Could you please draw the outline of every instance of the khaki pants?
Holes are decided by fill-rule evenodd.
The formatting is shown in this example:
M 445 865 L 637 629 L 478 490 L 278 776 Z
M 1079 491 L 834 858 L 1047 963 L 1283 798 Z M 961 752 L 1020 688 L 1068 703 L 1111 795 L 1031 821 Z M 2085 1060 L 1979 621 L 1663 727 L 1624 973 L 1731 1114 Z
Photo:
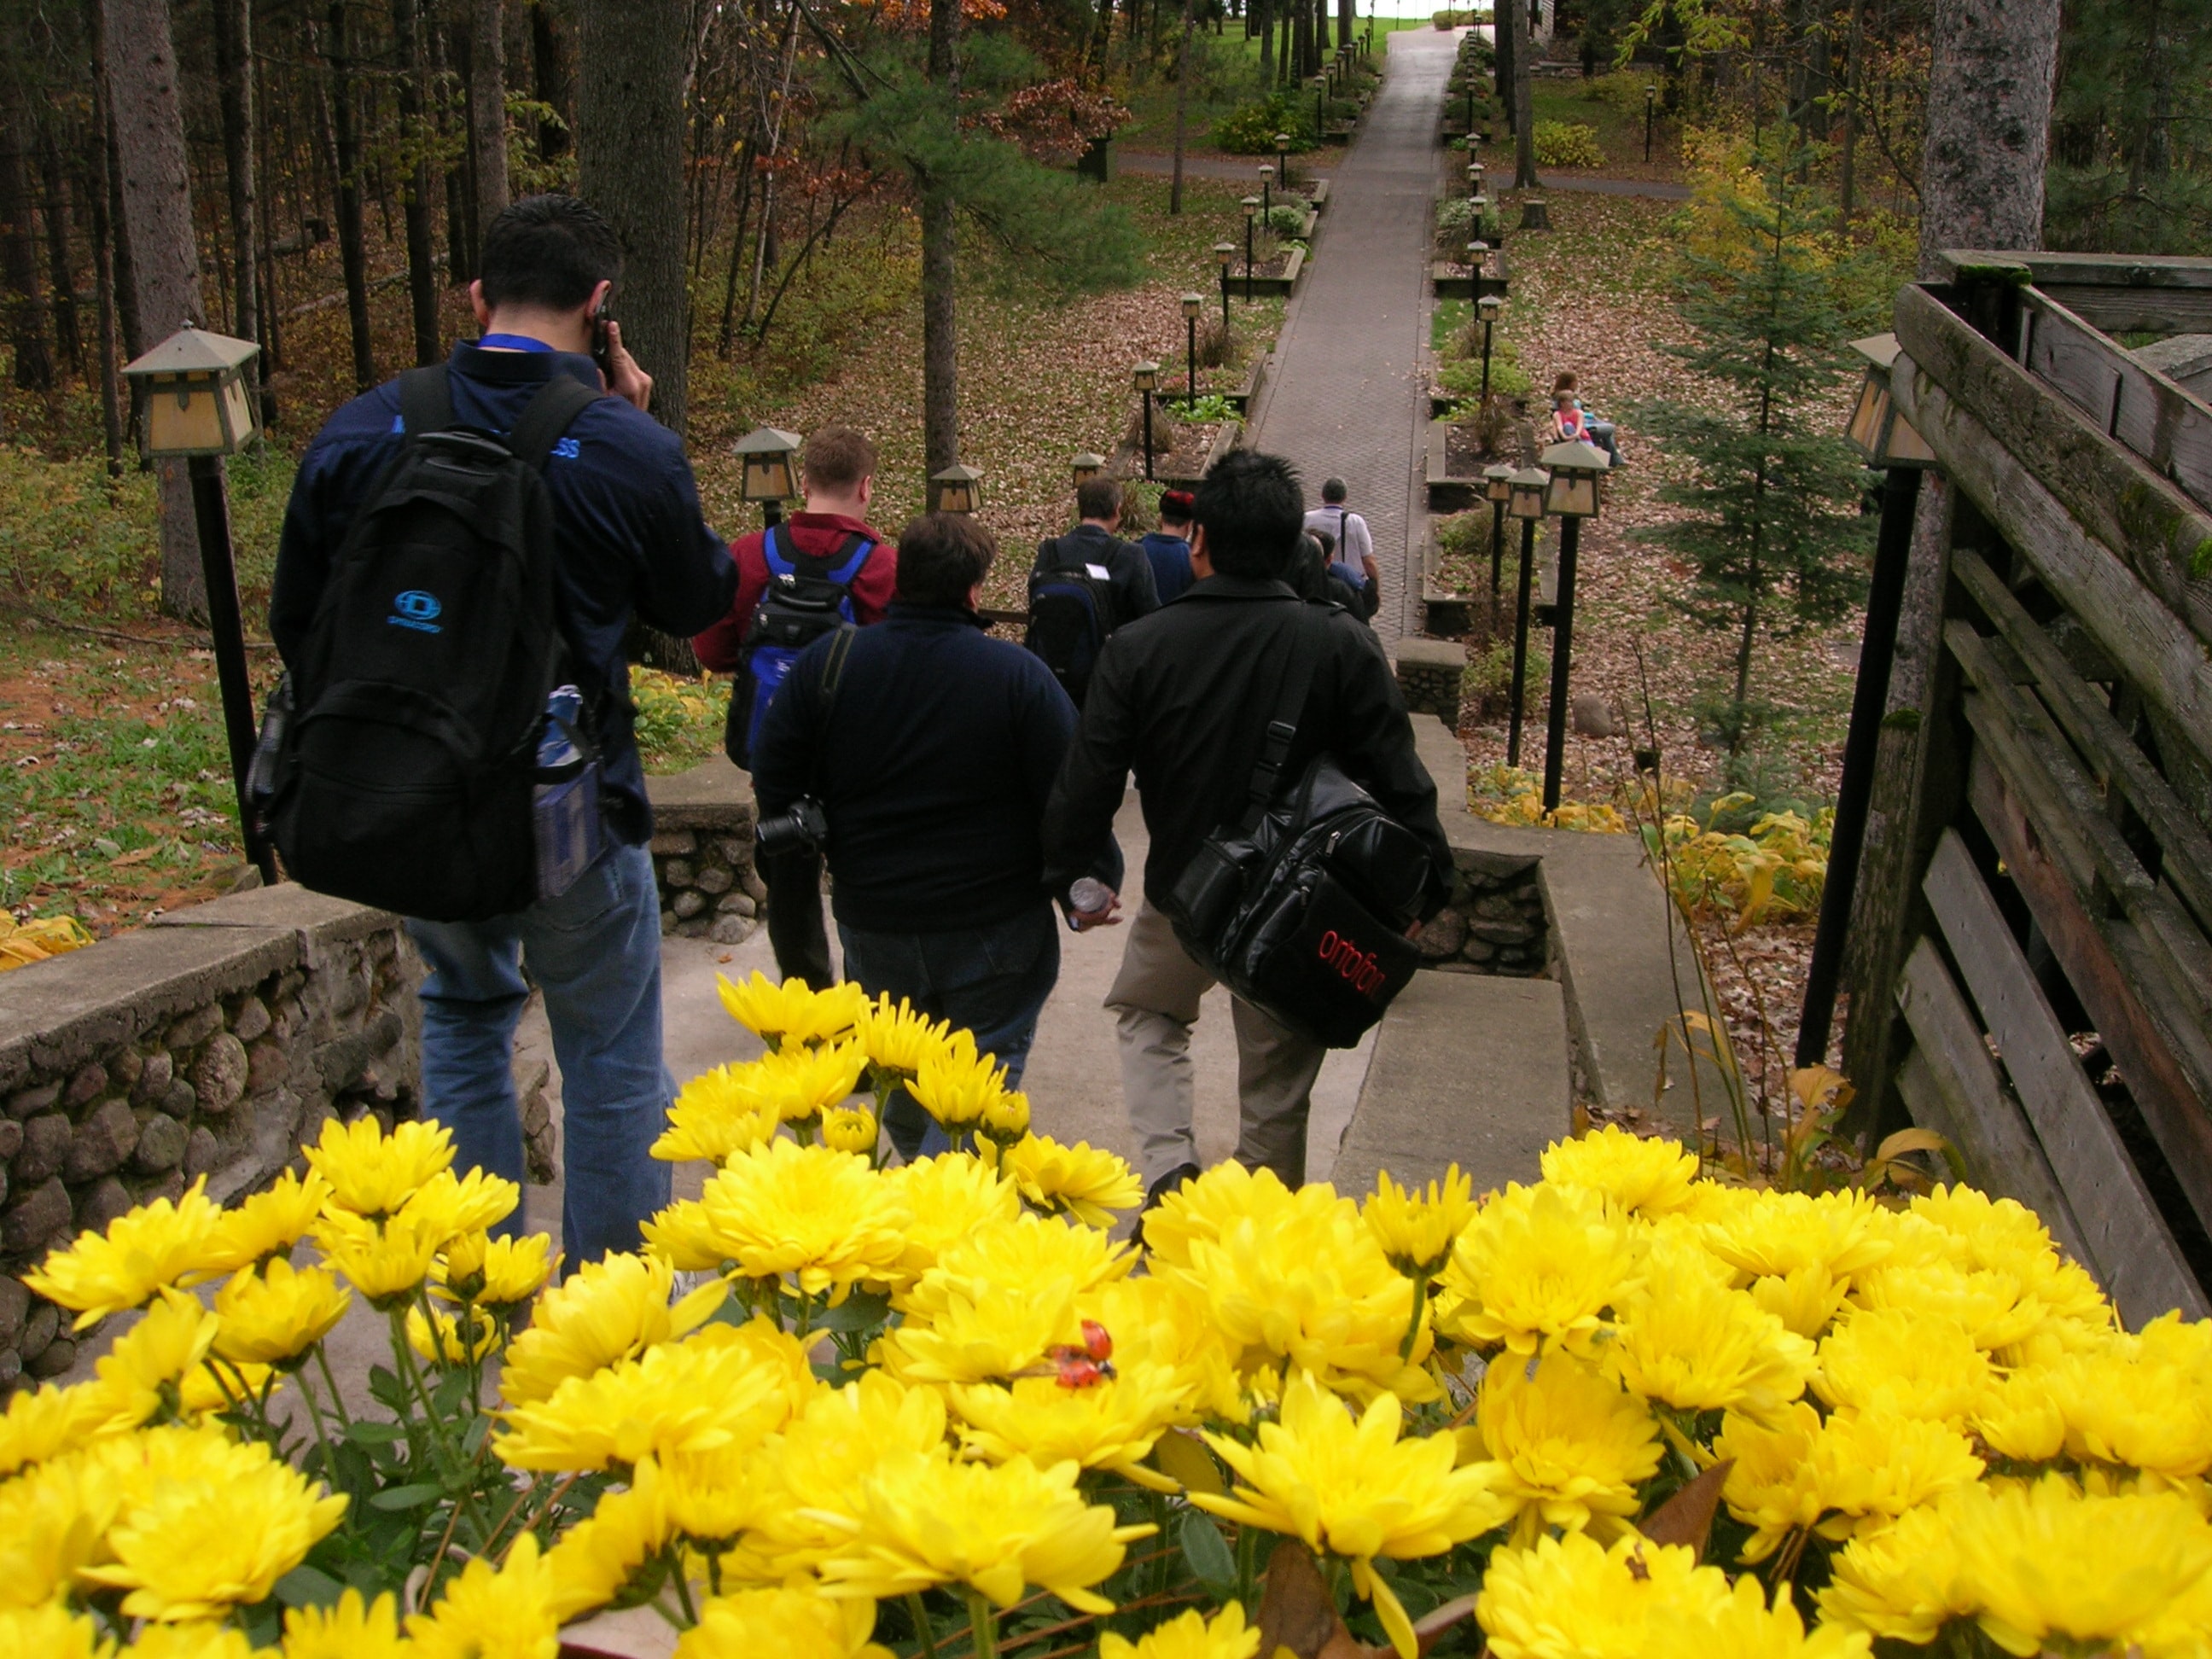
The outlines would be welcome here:
M 1141 907 L 1131 925 L 1122 964 L 1104 1004 L 1116 1016 L 1125 1099 L 1139 1142 L 1142 1176 L 1148 1188 L 1182 1164 L 1200 1164 L 1193 1131 L 1194 1084 L 1188 1045 L 1204 993 L 1217 981 L 1182 948 L 1167 918 L 1147 903 Z M 1231 1004 L 1239 1055 L 1240 1133 L 1235 1158 L 1249 1169 L 1269 1168 L 1293 1188 L 1303 1182 L 1310 1091 L 1327 1051 L 1322 1045 L 1287 1031 L 1255 1008 L 1237 999 Z

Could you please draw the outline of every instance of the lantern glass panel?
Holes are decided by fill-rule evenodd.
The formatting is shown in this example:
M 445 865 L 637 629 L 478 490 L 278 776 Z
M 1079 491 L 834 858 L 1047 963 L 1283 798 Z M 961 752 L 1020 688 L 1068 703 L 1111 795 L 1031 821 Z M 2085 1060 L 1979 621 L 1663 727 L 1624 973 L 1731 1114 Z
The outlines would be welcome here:
M 1599 510 L 1597 475 L 1565 471 L 1553 472 L 1546 497 L 1546 507 L 1550 513 L 1563 517 L 1594 517 Z
M 222 399 L 212 375 L 193 375 L 153 381 L 148 404 L 148 450 L 154 454 L 221 453 L 232 448 L 223 428 Z
M 797 493 L 793 487 L 788 456 L 774 453 L 745 455 L 741 488 L 742 499 L 752 502 L 785 500 Z
M 1498 465 L 1485 470 L 1485 498 L 1495 503 L 1509 501 L 1511 495 L 1512 469 Z
M 1545 516 L 1548 475 L 1538 470 L 1529 469 L 1511 474 L 1509 482 L 1508 515 L 1516 519 L 1534 520 Z
M 1925 440 L 1910 422 L 1895 411 L 1893 405 L 1879 459 L 1884 465 L 1931 468 L 1939 465 L 1938 459 Z
M 1848 441 L 1870 459 L 1878 459 L 1883 427 L 1887 423 L 1890 410 L 1890 397 L 1885 378 L 1870 370 L 1864 378 L 1847 431 Z
M 1156 362 L 1146 362 L 1137 365 L 1133 372 L 1133 387 L 1140 392 L 1150 392 L 1157 389 L 1158 384 L 1159 367 Z

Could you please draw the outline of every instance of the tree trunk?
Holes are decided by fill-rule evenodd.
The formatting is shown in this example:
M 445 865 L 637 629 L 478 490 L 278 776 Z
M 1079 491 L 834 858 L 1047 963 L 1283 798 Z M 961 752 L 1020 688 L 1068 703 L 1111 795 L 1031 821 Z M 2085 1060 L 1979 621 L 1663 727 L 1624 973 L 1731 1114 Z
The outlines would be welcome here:
M 1493 7 L 1492 42 L 1494 52 L 1494 96 L 1504 114 L 1507 132 L 1516 131 L 1516 117 L 1514 102 L 1514 33 L 1504 18 L 1505 7 Z
M 465 287 L 475 277 L 474 260 L 478 238 L 474 224 L 475 190 L 471 174 L 470 113 L 468 100 L 470 44 L 465 27 L 437 26 L 434 13 L 429 29 L 433 73 L 442 78 L 450 71 L 462 91 L 458 143 L 453 133 L 454 110 L 449 100 L 440 100 L 436 118 L 441 149 L 451 157 L 443 179 L 447 287 Z
M 254 135 L 254 84 L 250 0 L 211 0 L 210 14 L 216 58 L 233 246 L 234 333 L 265 347 L 259 317 Z M 266 362 L 258 361 L 246 373 L 259 384 L 264 424 L 274 416 L 266 386 Z
M 1179 216 L 1182 210 L 1184 157 L 1186 143 L 1188 97 L 1191 45 L 1194 25 L 1193 0 L 1184 0 L 1182 9 L 1182 33 L 1176 69 L 1176 88 L 1173 167 L 1170 213 Z
M 1263 88 L 1272 87 L 1274 76 L 1273 0 L 1251 0 L 1250 14 L 1259 41 L 1260 80 Z
M 121 167 L 122 216 L 130 239 L 140 320 L 155 344 L 182 325 L 206 320 L 167 0 L 106 0 L 106 61 Z M 190 488 L 182 460 L 157 463 L 162 610 L 173 617 L 204 617 L 206 604 Z
M 70 211 L 67 175 L 61 161 L 59 147 L 51 122 L 42 125 L 40 136 L 40 164 L 42 183 L 42 202 L 56 339 L 75 373 L 82 376 L 86 367 L 76 301 L 76 281 L 70 246 Z
M 91 160 L 88 193 L 92 209 L 92 237 L 97 313 L 95 325 L 105 452 L 110 479 L 120 478 L 123 471 L 123 428 L 119 370 L 116 345 L 117 327 L 116 276 L 113 252 L 116 227 L 110 209 L 109 147 L 109 108 L 104 61 L 103 21 L 100 0 L 85 0 L 88 40 L 91 48 L 92 132 L 88 148 Z
M 1536 168 L 1533 126 L 1531 71 L 1533 55 L 1529 15 L 1524 0 L 1506 0 L 1504 8 L 1508 16 L 1513 51 L 1511 117 L 1516 143 L 1515 189 L 1541 188 Z
M 0 113 L 0 270 L 4 270 L 9 333 L 14 352 L 14 383 L 20 389 L 47 393 L 54 386 L 54 365 L 48 335 L 48 304 L 39 270 L 34 197 L 31 187 L 28 149 L 32 128 L 21 88 L 13 76 L 5 76 L 4 108 Z
M 474 228 L 479 256 L 482 238 L 510 202 L 507 146 L 503 21 L 503 0 L 471 0 L 468 68 L 471 169 L 475 191 Z
M 945 188 L 923 179 L 921 290 L 923 355 L 925 471 L 933 474 L 959 460 L 956 227 L 953 202 Z M 959 83 L 957 43 L 960 0 L 930 0 L 929 76 L 957 107 Z
M 538 0 L 531 6 L 533 99 L 565 117 L 571 98 L 567 55 L 555 20 L 544 0 Z M 539 120 L 537 146 L 541 164 L 566 155 L 570 146 L 571 131 L 561 121 Z
M 118 328 L 126 362 L 142 355 L 147 341 L 138 310 L 136 265 L 132 257 L 130 225 L 124 207 L 121 172 L 121 148 L 112 87 L 106 98 L 106 171 L 108 185 L 108 217 L 112 230 Z M 88 0 L 96 9 L 102 0 Z
M 655 379 L 653 414 L 681 435 L 685 429 L 689 328 L 685 269 L 683 83 L 691 38 L 686 9 L 676 6 L 635 7 L 618 0 L 585 0 L 580 7 L 582 73 L 579 88 L 577 144 L 581 194 L 612 224 L 623 248 L 625 266 L 611 313 L 620 317 L 626 346 Z
M 444 359 L 440 337 L 430 200 L 431 176 L 426 158 L 428 138 L 422 90 L 428 76 L 422 43 L 418 0 L 392 0 L 398 104 L 402 143 L 411 159 L 401 178 L 414 350 L 416 365 L 432 365 Z
M 375 382 L 376 376 L 368 307 L 358 112 L 356 101 L 346 0 L 332 0 L 328 13 L 325 52 L 331 76 L 331 98 L 337 177 L 336 214 L 343 274 L 347 300 L 356 389 L 367 392 Z
M 1858 101 L 1861 94 L 1863 33 L 1863 0 L 1852 0 L 1847 37 L 1843 135 L 1840 149 L 1838 185 L 1838 224 L 1844 234 L 1849 234 L 1856 204 L 1856 155 L 1858 125 Z
M 1944 248 L 2029 249 L 2042 246 L 2045 170 L 2062 6 L 2059 0 L 1939 0 L 1934 9 L 1921 185 L 1922 208 L 1919 270 L 1923 278 L 1934 275 L 1936 253 Z

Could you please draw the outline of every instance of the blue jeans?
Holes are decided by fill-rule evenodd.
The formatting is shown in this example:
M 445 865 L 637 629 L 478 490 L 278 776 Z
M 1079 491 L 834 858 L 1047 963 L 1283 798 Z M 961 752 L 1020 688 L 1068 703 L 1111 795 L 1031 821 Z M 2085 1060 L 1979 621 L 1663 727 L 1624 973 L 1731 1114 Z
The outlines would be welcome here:
M 452 1129 L 459 1170 L 478 1167 L 520 1184 L 525 1178 L 523 1139 L 511 1068 L 514 1030 L 528 995 L 522 964 L 542 989 L 562 1083 L 564 1192 L 562 1237 L 565 1271 L 640 1244 L 640 1223 L 671 1202 L 671 1165 L 649 1157 L 675 1090 L 663 1063 L 659 906 L 651 860 L 645 848 L 615 845 L 562 896 L 481 924 L 407 921 L 408 930 L 430 971 L 421 988 L 424 1113 Z M 504 1230 L 520 1231 L 520 1210 Z
M 1055 914 L 1051 903 L 1043 902 L 1012 919 L 982 928 L 913 934 L 873 933 L 839 924 L 847 975 L 872 995 L 908 998 L 917 1012 L 972 1032 L 979 1053 L 990 1054 L 1006 1070 L 1008 1087 L 1018 1087 L 1041 1012 L 1056 981 L 1060 953 Z M 884 1128 L 901 1155 L 908 1160 L 948 1149 L 949 1140 L 902 1089 L 886 1103 Z

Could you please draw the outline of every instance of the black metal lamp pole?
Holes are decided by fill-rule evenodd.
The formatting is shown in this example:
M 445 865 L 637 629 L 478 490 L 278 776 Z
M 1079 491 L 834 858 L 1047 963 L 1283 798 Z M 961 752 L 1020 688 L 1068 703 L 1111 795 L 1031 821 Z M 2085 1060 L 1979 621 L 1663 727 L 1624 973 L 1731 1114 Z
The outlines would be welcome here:
M 1647 164 L 1652 160 L 1656 85 L 1648 83 L 1646 93 L 1646 129 L 1644 137 L 1644 160 Z
M 1492 543 L 1492 577 L 1491 586 L 1492 612 L 1494 618 L 1500 598 L 1502 570 L 1503 529 L 1504 515 L 1504 503 L 1501 501 L 1492 501 L 1493 526 Z
M 1141 393 L 1143 400 L 1143 436 L 1145 477 L 1148 482 L 1154 479 L 1154 449 L 1152 413 L 1152 391 L 1147 387 Z
M 1492 325 L 1492 319 L 1486 316 L 1483 319 L 1483 342 L 1480 407 L 1486 411 L 1490 396 Z M 1475 274 L 1479 283 L 1481 270 L 1478 265 Z
M 1246 198 L 1243 203 L 1245 210 L 1244 301 L 1249 306 L 1253 301 L 1252 283 L 1254 255 L 1254 217 L 1255 198 Z
M 1862 856 L 1881 721 L 1884 717 L 1922 473 L 1917 468 L 1892 467 L 1887 471 L 1860 662 L 1844 753 L 1818 929 L 1809 966 L 1795 1064 L 1802 1067 L 1822 1064 L 1826 1057 L 1856 879 Z
M 246 662 L 229 518 L 220 457 L 194 454 L 187 460 L 213 645 L 246 854 L 268 885 L 278 879 L 272 852 L 258 823 L 250 799 L 249 776 L 257 737 L 252 688 Z
M 1196 403 L 1195 381 L 1195 334 L 1196 307 L 1187 307 L 1187 349 L 1188 388 L 1186 412 Z
M 1525 702 L 1525 680 L 1530 615 L 1536 520 L 1523 519 L 1518 570 L 1516 611 L 1509 727 L 1508 766 L 1517 767 L 1520 763 Z
M 1562 522 L 1554 609 L 1554 635 L 1544 778 L 1543 805 L 1547 813 L 1556 809 L 1559 799 L 1569 690 L 1575 582 L 1580 517 L 1566 516 Z
M 1219 261 L 1219 283 L 1224 342 L 1230 328 L 1230 265 L 1227 258 Z

